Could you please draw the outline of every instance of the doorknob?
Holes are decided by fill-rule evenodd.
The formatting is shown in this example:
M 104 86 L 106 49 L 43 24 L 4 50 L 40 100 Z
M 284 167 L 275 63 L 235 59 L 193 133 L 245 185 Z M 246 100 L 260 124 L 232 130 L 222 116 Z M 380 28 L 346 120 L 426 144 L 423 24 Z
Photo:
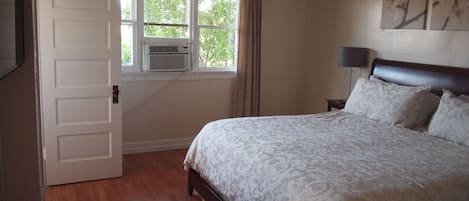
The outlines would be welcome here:
M 113 104 L 118 104 L 119 102 L 119 96 L 120 90 L 119 92 L 119 87 L 118 85 L 114 85 L 113 88 L 113 94 L 112 92 L 113 100 Z

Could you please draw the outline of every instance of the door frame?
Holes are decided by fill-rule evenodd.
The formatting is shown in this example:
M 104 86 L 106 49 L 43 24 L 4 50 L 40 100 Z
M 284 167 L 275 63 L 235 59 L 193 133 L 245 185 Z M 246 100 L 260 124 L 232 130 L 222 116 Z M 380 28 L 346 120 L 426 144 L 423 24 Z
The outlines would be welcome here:
M 39 50 L 38 21 L 38 14 L 37 10 L 38 0 L 34 0 L 31 4 L 32 4 L 32 11 L 33 33 L 32 33 L 34 40 L 33 44 L 34 58 L 35 85 L 36 111 L 36 119 L 37 119 L 36 123 L 38 143 L 38 152 L 39 162 L 38 167 L 39 165 L 40 186 L 42 195 L 41 200 L 44 201 L 45 199 L 45 194 L 47 190 L 46 174 L 45 167 L 45 162 L 46 158 L 45 153 L 45 146 L 44 142 L 42 114 L 41 107 L 41 98 L 40 71 L 39 67 L 40 61 L 39 62 L 40 54 Z
M 3 168 L 3 147 L 1 135 L 0 136 L 0 200 L 5 200 L 3 192 L 4 192 L 4 178 L 3 173 L 4 175 Z

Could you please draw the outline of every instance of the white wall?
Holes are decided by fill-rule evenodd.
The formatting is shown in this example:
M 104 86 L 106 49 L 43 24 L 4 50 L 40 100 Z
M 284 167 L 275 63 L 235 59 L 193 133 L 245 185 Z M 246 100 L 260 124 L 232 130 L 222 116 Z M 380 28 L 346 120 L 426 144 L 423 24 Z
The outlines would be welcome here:
M 418 30 L 381 30 L 380 25 L 382 5 L 382 0 L 322 0 L 315 2 L 313 6 L 320 6 L 310 16 L 311 22 L 308 26 L 313 27 L 312 34 L 319 31 L 319 37 L 314 37 L 310 43 L 311 45 L 320 44 L 319 49 L 321 53 L 316 52 L 310 61 L 310 65 L 315 69 L 310 75 L 315 79 L 309 83 L 310 91 L 316 92 L 308 98 L 310 104 L 307 108 L 309 112 L 318 112 L 326 107 L 324 100 L 328 98 L 341 98 L 346 97 L 348 83 L 347 70 L 337 67 L 336 63 L 337 57 L 337 46 L 350 46 L 367 47 L 374 50 L 374 55 L 380 58 L 405 61 L 465 67 L 469 67 L 469 58 L 467 54 L 469 50 L 469 32 Z M 371 68 L 354 70 L 354 77 L 365 76 L 369 73 Z
M 186 146 L 190 143 L 192 139 L 205 124 L 211 121 L 219 119 L 228 118 L 232 116 L 232 107 L 234 79 L 199 79 L 197 80 L 139 81 L 122 82 L 122 87 L 123 115 L 123 133 L 124 151 L 138 147 L 153 146 L 156 150 L 165 146 L 180 145 L 181 143 Z

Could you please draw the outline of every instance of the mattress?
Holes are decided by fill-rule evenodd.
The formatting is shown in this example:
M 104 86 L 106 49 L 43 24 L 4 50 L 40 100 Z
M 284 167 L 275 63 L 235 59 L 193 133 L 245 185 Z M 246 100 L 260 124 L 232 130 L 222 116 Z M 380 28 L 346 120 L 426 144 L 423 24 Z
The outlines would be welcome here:
M 415 131 L 385 124 L 341 111 L 310 115 L 239 118 L 216 121 L 208 124 L 201 130 L 190 147 L 184 162 L 185 167 L 194 169 L 227 201 L 359 201 L 458 201 L 469 200 L 469 148 Z

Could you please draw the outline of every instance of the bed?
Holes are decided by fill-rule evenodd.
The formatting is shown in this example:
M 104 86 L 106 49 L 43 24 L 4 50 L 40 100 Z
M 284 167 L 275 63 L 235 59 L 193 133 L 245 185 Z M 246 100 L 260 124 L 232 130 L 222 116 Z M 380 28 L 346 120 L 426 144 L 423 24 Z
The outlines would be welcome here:
M 308 115 L 238 118 L 215 121 L 206 125 L 195 139 L 188 152 L 184 164 L 188 172 L 188 191 L 191 196 L 195 189 L 207 201 L 228 201 L 269 200 L 301 201 L 305 200 L 342 201 L 367 200 L 379 201 L 396 200 L 410 201 L 417 200 L 447 200 L 458 201 L 469 200 L 469 147 L 431 136 L 406 128 L 386 125 L 378 121 L 340 111 Z M 377 59 L 373 63 L 371 75 L 382 80 L 396 84 L 410 86 L 431 85 L 433 94 L 442 95 L 442 89 L 448 89 L 457 94 L 469 94 L 469 69 L 458 68 L 401 62 Z

